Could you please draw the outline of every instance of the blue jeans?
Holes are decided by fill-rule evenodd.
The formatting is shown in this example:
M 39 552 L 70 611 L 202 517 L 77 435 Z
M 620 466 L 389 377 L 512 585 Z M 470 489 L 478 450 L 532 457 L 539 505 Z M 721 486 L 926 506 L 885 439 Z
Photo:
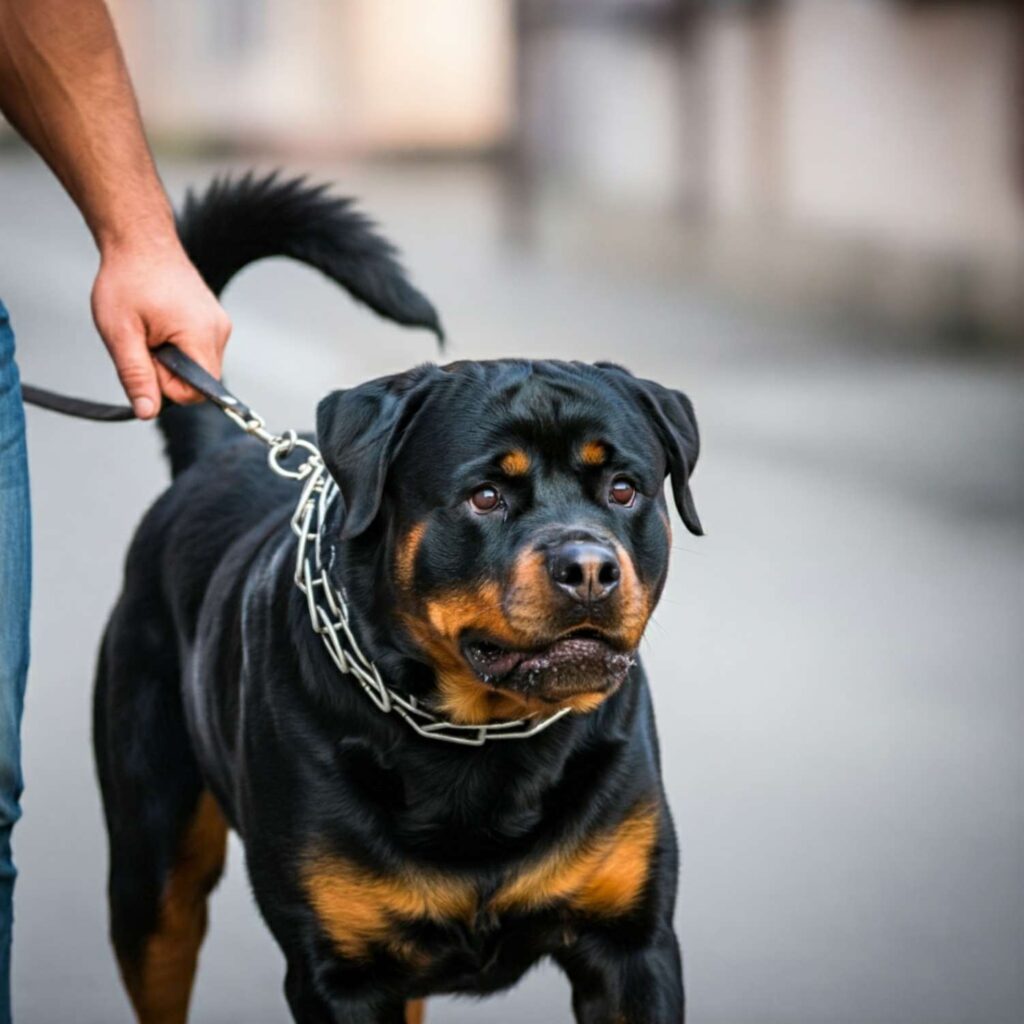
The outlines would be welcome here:
M 13 917 L 12 894 L 16 874 L 11 853 L 11 831 L 20 814 L 22 783 L 19 736 L 29 652 L 29 612 L 31 577 L 30 509 L 24 415 L 18 371 L 14 359 L 14 339 L 5 307 L 0 302 L 0 1024 L 10 1024 L 10 960 Z

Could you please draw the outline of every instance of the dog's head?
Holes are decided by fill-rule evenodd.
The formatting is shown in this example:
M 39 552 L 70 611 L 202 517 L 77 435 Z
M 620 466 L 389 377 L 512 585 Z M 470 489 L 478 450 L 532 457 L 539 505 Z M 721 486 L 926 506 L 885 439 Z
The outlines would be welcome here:
M 431 668 L 434 707 L 455 721 L 476 723 L 567 707 L 592 710 L 623 683 L 666 576 L 671 534 L 662 481 L 670 474 L 677 509 L 690 532 L 702 532 L 688 484 L 700 446 L 691 404 L 685 396 L 609 364 L 499 361 L 427 366 L 327 396 L 318 408 L 318 440 L 327 465 L 340 488 L 340 539 L 376 566 L 375 589 L 386 594 L 390 625 L 404 656 Z

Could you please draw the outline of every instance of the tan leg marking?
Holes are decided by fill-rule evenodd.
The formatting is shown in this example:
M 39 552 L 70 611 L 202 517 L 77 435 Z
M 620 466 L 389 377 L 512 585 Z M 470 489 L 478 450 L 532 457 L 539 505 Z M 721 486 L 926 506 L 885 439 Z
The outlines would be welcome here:
M 405 1009 L 406 1024 L 424 1024 L 425 1018 L 425 1001 L 421 999 L 419 1000 L 407 1001 Z
M 163 893 L 157 931 L 147 939 L 142 955 L 136 963 L 120 963 L 123 978 L 140 1024 L 185 1024 L 199 950 L 207 927 L 207 897 L 223 870 L 227 836 L 227 824 L 213 796 L 206 790 L 200 796 L 195 814 L 182 840 L 178 858 L 167 879 Z

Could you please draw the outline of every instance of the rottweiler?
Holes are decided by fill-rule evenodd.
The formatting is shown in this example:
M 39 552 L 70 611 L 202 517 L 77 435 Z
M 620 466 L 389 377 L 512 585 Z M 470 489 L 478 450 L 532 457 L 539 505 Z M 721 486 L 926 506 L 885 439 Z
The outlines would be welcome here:
M 206 899 L 222 872 L 228 828 L 242 837 L 254 900 L 286 958 L 285 994 L 294 1019 L 305 1024 L 398 1024 L 423 1020 L 423 1000 L 435 992 L 483 995 L 510 987 L 543 956 L 559 963 L 572 984 L 572 1009 L 579 1024 L 677 1024 L 684 1017 L 681 960 L 673 925 L 678 849 L 662 782 L 651 694 L 636 651 L 667 577 L 671 534 L 663 483 L 667 477 L 684 526 L 702 533 L 689 486 L 700 443 L 691 403 L 684 395 L 610 364 L 504 359 L 428 365 L 328 394 L 317 406 L 315 439 L 338 495 L 326 508 L 318 544 L 329 579 L 347 603 L 351 635 L 389 690 L 445 727 L 482 726 L 479 744 L 447 742 L 379 705 L 352 674 L 343 673 L 310 623 L 309 601 L 295 584 L 297 539 L 290 525 L 301 485 L 268 471 L 266 449 L 211 405 L 166 408 L 160 417 L 174 480 L 143 519 L 128 553 L 123 588 L 101 644 L 94 704 L 95 751 L 108 831 L 110 933 L 127 993 L 142 1024 L 184 1022 L 207 917 Z M 298 178 L 220 179 L 181 211 L 178 230 L 193 261 L 216 293 L 242 267 L 265 256 L 286 255 L 316 267 L 378 313 L 402 324 L 441 330 L 434 308 L 409 282 L 394 250 L 352 205 Z

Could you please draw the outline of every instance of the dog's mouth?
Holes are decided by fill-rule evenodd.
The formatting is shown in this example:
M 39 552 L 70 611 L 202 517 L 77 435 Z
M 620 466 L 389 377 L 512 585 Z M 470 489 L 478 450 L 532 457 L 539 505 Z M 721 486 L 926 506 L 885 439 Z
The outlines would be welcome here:
M 527 649 L 518 649 L 502 645 L 488 638 L 470 638 L 462 642 L 463 657 L 483 683 L 502 689 L 509 689 L 549 701 L 557 701 L 573 694 L 610 691 L 620 685 L 635 661 L 635 652 L 618 649 L 606 636 L 595 630 L 586 629 L 573 631 L 544 646 Z

